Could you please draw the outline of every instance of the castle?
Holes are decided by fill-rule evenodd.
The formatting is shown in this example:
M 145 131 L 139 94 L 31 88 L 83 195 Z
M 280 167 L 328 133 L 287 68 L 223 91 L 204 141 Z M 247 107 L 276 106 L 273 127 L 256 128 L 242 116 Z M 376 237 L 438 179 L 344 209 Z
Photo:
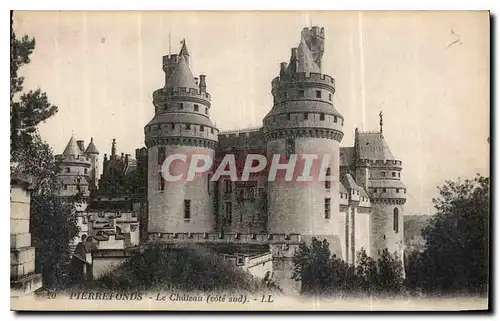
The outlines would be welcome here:
M 165 85 L 153 92 L 154 117 L 144 128 L 146 148 L 136 149 L 136 161 L 128 155 L 117 156 L 114 140 L 110 159 L 105 154 L 103 171 L 99 180 L 97 150 L 92 141 L 85 151 L 82 140 L 78 142 L 72 137 L 65 150 L 58 158 L 61 162 L 62 196 L 80 191 L 90 199 L 81 215 L 87 226 L 85 233 L 97 237 L 103 262 L 100 269 L 105 270 L 122 261 L 135 246 L 156 243 L 174 245 L 196 243 L 214 247 L 227 259 L 257 275 L 275 280 L 285 289 L 296 290 L 297 285 L 290 280 L 293 254 L 298 245 L 314 237 L 328 240 L 332 252 L 350 264 L 355 264 L 355 253 L 363 247 L 369 256 L 376 257 L 384 247 L 403 258 L 403 219 L 406 189 L 401 180 L 402 163 L 393 156 L 384 138 L 381 113 L 379 131 L 369 132 L 355 131 L 354 146 L 340 147 L 344 131 L 344 118 L 331 102 L 336 89 L 334 78 L 322 72 L 325 34 L 323 27 L 303 28 L 298 47 L 292 48 L 289 62 L 280 63 L 279 75 L 271 82 L 274 104 L 264 119 L 262 128 L 221 133 L 210 118 L 211 102 L 205 75 L 194 76 L 189 65 L 190 56 L 185 40 L 179 53 L 162 57 Z M 206 174 L 181 183 L 164 181 L 161 171 L 162 165 L 168 155 L 202 153 L 220 161 L 228 153 L 240 160 L 249 154 L 273 155 L 308 154 L 330 154 L 327 172 L 336 179 L 300 185 L 295 182 L 269 181 L 266 176 L 256 175 L 245 181 L 233 181 L 224 176 L 214 182 Z M 126 213 L 127 219 L 119 219 Z

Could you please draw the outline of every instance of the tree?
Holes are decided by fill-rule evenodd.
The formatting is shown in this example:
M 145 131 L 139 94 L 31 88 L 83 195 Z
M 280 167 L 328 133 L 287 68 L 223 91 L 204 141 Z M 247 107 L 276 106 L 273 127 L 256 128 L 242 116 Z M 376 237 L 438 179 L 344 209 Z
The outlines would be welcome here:
M 22 94 L 24 77 L 19 76 L 18 71 L 24 65 L 30 63 L 30 57 L 35 47 L 35 40 L 25 35 L 19 40 L 12 31 L 11 36 L 11 76 L 10 80 L 11 88 L 10 102 L 11 114 L 11 176 L 19 173 L 31 175 L 33 182 L 33 189 L 31 197 L 31 216 L 30 228 L 32 236 L 32 244 L 37 248 L 36 257 L 37 271 L 42 272 L 44 286 L 54 288 L 63 288 L 68 280 L 67 265 L 70 253 L 69 242 L 79 233 L 73 204 L 74 200 L 64 202 L 55 195 L 59 187 L 56 180 L 57 167 L 50 146 L 41 140 L 37 126 L 55 114 L 58 109 L 48 101 L 47 95 L 39 89 Z
M 431 292 L 466 292 L 471 293 L 486 292 L 488 283 L 488 232 L 489 216 L 490 186 L 489 178 L 478 175 L 472 180 L 468 179 L 454 181 L 446 181 L 444 185 L 438 188 L 440 197 L 433 199 L 437 213 L 423 230 L 423 236 L 426 242 L 426 248 L 420 257 L 419 268 L 424 268 L 418 284 Z

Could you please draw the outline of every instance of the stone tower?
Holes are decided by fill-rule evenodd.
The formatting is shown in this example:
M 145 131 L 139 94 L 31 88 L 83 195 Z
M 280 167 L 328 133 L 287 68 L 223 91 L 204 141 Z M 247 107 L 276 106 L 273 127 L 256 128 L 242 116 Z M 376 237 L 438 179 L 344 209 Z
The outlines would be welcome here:
M 155 116 L 145 127 L 145 143 L 148 150 L 148 207 L 149 211 L 148 228 L 148 233 L 163 232 L 211 232 L 214 228 L 214 217 L 212 213 L 212 201 L 209 192 L 209 175 L 199 175 L 190 181 L 186 181 L 186 175 L 179 181 L 166 181 L 162 176 L 162 166 L 166 158 L 171 154 L 186 155 L 185 161 L 174 161 L 168 172 L 172 175 L 185 174 L 192 154 L 203 154 L 213 158 L 217 141 L 218 130 L 209 118 L 209 111 L 211 106 L 209 94 L 206 90 L 206 80 L 205 75 L 200 75 L 199 79 L 194 77 L 189 66 L 189 54 L 184 40 L 182 48 L 178 55 L 163 56 L 163 69 L 166 75 L 166 82 L 164 87 L 153 92 L 153 103 L 155 107 Z
M 340 253 L 340 235 L 344 226 L 343 217 L 339 213 L 339 144 L 343 136 L 343 117 L 335 108 L 332 102 L 332 98 L 335 92 L 335 83 L 332 77 L 321 72 L 321 58 L 323 54 L 324 31 L 316 26 L 311 29 L 305 28 L 302 32 L 299 46 L 291 49 L 290 63 L 281 63 L 280 76 L 272 80 L 272 90 L 274 105 L 264 119 L 264 130 L 267 142 L 267 152 L 268 160 L 272 159 L 274 155 L 279 154 L 286 159 L 292 155 L 315 154 L 321 159 L 329 153 L 330 161 L 322 166 L 332 180 L 327 182 L 318 179 L 318 175 L 310 182 L 285 181 L 278 176 L 276 181 L 268 181 L 268 233 L 300 233 L 306 241 L 314 236 L 321 240 L 326 239 L 334 253 Z M 291 258 L 284 258 L 282 273 L 291 273 Z M 283 281 L 292 275 L 282 275 Z M 287 159 L 279 163 L 288 163 Z
M 91 137 L 91 140 L 84 153 L 84 154 L 90 158 L 91 162 L 91 166 L 89 170 L 89 187 L 91 191 L 97 189 L 98 187 L 99 171 L 99 153 L 93 141 L 93 137 Z
M 80 192 L 83 197 L 89 197 L 89 177 L 92 166 L 92 158 L 84 154 L 84 148 L 83 141 L 76 141 L 73 135 L 69 141 L 62 154 L 56 156 L 56 161 L 58 164 L 58 170 L 57 179 L 60 184 L 58 196 L 67 197 L 76 195 Z
M 382 113 L 380 119 L 380 131 L 370 132 L 359 132 L 356 128 L 354 145 L 356 162 L 355 176 L 357 181 L 369 192 L 372 205 L 370 220 L 371 231 L 369 256 L 377 257 L 385 247 L 392 253 L 396 252 L 401 259 L 403 258 L 404 242 L 403 222 L 404 206 L 406 199 L 406 188 L 401 180 L 402 162 L 394 157 L 384 138 L 382 127 Z

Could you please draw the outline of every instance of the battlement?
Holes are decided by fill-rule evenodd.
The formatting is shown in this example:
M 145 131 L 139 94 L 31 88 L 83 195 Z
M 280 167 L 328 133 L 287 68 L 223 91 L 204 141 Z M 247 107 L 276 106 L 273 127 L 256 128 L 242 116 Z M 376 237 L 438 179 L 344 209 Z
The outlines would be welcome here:
M 166 72 L 168 72 L 170 67 L 176 65 L 179 59 L 179 55 L 177 54 L 172 54 L 170 55 L 163 56 L 163 70 Z
M 359 166 L 364 166 L 371 167 L 369 166 L 386 167 L 402 167 L 402 161 L 398 160 L 378 160 L 362 159 L 358 159 L 356 165 Z
M 292 77 L 287 76 L 283 77 L 277 77 L 272 80 L 272 88 L 274 89 L 286 84 L 301 82 L 305 82 L 316 83 L 326 85 L 332 87 L 332 89 L 335 89 L 335 79 L 328 75 L 320 73 L 309 73 L 303 72 L 301 73 L 297 73 Z
M 88 163 L 89 167 L 91 163 L 91 157 L 90 157 L 83 155 L 64 155 L 60 154 L 55 156 L 56 161 L 63 162 L 74 162 L 86 164 Z
M 182 87 L 176 87 L 174 88 L 162 88 L 157 90 L 153 92 L 153 99 L 154 101 L 158 100 L 163 101 L 167 100 L 167 96 L 190 96 L 209 101 L 212 99 L 209 93 L 200 91 L 199 89 Z
M 307 36 L 320 37 L 324 38 L 325 36 L 325 34 L 324 27 L 312 26 L 314 27 L 309 28 L 307 27 L 303 28 L 302 32 L 301 33 L 302 37 L 306 38 Z
M 269 244 L 278 243 L 299 244 L 303 242 L 300 234 L 251 234 L 229 233 L 149 233 L 148 240 L 152 242 L 167 243 L 173 244 L 176 243 L 201 243 L 236 244 Z

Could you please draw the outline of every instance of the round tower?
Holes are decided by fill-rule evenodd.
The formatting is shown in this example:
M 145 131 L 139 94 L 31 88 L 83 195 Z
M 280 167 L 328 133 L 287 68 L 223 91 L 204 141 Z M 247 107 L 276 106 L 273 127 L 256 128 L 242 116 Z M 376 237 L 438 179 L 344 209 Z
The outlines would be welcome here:
M 58 167 L 57 179 L 60 185 L 58 196 L 65 197 L 74 196 L 80 193 L 84 197 L 89 197 L 89 175 L 91 167 L 91 158 L 85 155 L 82 150 L 83 146 L 83 141 L 79 141 L 78 144 L 74 137 L 72 136 L 62 154 L 55 156 Z
M 403 218 L 406 199 L 406 188 L 401 180 L 402 162 L 394 157 L 388 146 L 383 134 L 383 116 L 381 111 L 380 116 L 380 130 L 371 132 L 360 132 L 356 129 L 355 140 L 356 180 L 365 183 L 365 189 L 369 194 L 371 202 L 370 227 L 370 250 L 368 254 L 373 257 L 379 256 L 386 247 L 391 254 L 397 253 L 399 257 L 403 260 L 404 241 Z
M 90 158 L 91 162 L 91 166 L 89 172 L 89 178 L 90 184 L 89 188 L 92 190 L 96 190 L 98 188 L 99 168 L 99 153 L 94 143 L 93 138 L 92 136 L 91 140 L 84 153 L 84 155 L 88 156 Z
M 187 48 L 185 42 L 179 55 L 163 56 L 163 69 L 166 74 L 166 86 L 153 92 L 153 103 L 155 107 L 155 116 L 145 127 L 145 143 L 148 149 L 148 208 L 149 212 L 148 225 L 148 233 L 207 232 L 212 232 L 215 226 L 212 211 L 212 203 L 209 191 L 209 175 L 198 175 L 193 180 L 187 181 L 185 176 L 191 155 L 196 154 L 205 154 L 213 159 L 217 140 L 218 130 L 209 118 L 209 111 L 211 106 L 209 94 L 206 90 L 206 80 L 204 75 L 200 75 L 199 79 L 194 77 L 189 67 Z M 162 178 L 162 166 L 167 157 L 174 154 L 185 155 L 188 161 L 174 161 L 168 169 L 171 175 L 184 174 L 183 180 L 173 182 Z
M 327 175 L 331 177 L 331 181 L 325 182 L 316 175 L 313 181 L 305 182 L 277 180 L 268 182 L 268 233 L 299 233 L 306 239 L 314 236 L 321 240 L 327 239 L 334 253 L 340 252 L 340 233 L 344 226 L 343 219 L 339 214 L 339 144 L 343 136 L 343 117 L 335 108 L 332 102 L 332 98 L 335 92 L 335 83 L 332 77 L 322 73 L 320 68 L 324 36 L 323 30 L 313 26 L 313 30 L 303 29 L 300 45 L 292 50 L 290 64 L 281 63 L 280 76 L 272 80 L 272 92 L 274 99 L 274 106 L 264 119 L 264 130 L 267 142 L 267 152 L 269 161 L 276 154 L 287 156 L 294 154 L 300 159 L 301 155 L 308 154 L 318 155 L 320 161 L 329 154 L 329 163 L 322 164 Z M 314 56 L 308 44 L 308 37 L 315 37 Z
M 377 160 L 372 162 L 369 185 L 369 190 L 371 197 L 372 206 L 371 223 L 371 247 L 370 252 L 372 256 L 376 257 L 381 254 L 384 248 L 387 248 L 391 254 L 397 253 L 400 259 L 403 259 L 404 241 L 403 219 L 404 211 L 404 205 L 406 202 L 406 188 L 401 179 L 402 162 L 399 160 L 392 159 L 388 160 Z

